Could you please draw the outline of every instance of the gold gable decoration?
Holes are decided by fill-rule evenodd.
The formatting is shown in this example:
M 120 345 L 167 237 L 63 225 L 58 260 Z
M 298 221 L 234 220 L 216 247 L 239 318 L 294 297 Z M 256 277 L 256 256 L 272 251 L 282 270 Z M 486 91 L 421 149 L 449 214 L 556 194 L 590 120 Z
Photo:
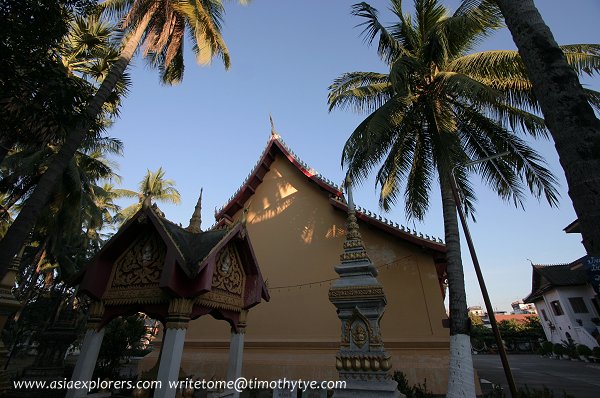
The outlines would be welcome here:
M 138 286 L 158 285 L 160 279 L 161 271 L 165 258 L 165 245 L 155 233 L 146 232 L 140 235 L 115 263 L 114 274 L 111 286 L 114 288 Z
M 213 277 L 212 284 L 213 289 L 223 291 L 237 296 L 241 296 L 245 281 L 245 275 L 242 269 L 238 255 L 234 248 L 230 245 L 228 245 L 220 252 Z
M 155 304 L 168 302 L 168 297 L 159 287 L 161 272 L 165 260 L 166 246 L 156 233 L 148 231 L 140 234 L 115 262 L 108 289 L 103 296 L 105 303 L 111 305 L 144 304 Z

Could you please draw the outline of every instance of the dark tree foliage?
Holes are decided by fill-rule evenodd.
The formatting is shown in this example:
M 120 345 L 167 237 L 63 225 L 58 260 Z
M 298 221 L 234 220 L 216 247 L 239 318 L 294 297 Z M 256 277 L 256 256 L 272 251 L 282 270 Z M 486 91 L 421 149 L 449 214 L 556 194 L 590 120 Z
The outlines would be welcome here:
M 97 377 L 117 377 L 121 361 L 139 351 L 139 347 L 146 332 L 144 317 L 141 313 L 126 317 L 120 317 L 113 320 L 106 326 L 105 334 L 103 340 L 98 357 Z
M 67 32 L 72 16 L 85 14 L 92 11 L 97 2 L 89 0 L 58 1 L 54 0 L 0 0 L 0 86 L 0 163 L 14 145 L 56 142 L 64 135 L 65 127 L 72 124 L 83 99 L 90 94 L 90 90 L 85 88 L 80 80 L 68 75 L 65 67 L 57 61 L 56 56 L 61 40 Z
M 536 316 L 532 316 L 522 323 L 511 320 L 509 321 L 505 320 L 498 322 L 498 328 L 501 334 L 503 340 L 510 351 L 536 350 L 540 340 L 545 340 L 545 335 L 540 322 L 540 318 Z M 492 330 L 481 323 L 473 323 L 471 332 L 472 344 L 475 350 L 480 351 L 486 351 L 496 346 L 496 342 L 494 338 Z

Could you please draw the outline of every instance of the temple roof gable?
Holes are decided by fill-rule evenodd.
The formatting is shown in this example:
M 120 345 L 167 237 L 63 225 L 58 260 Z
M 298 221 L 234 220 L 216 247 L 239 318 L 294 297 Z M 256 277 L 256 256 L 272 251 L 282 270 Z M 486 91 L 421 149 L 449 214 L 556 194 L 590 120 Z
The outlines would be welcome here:
M 223 220 L 233 220 L 234 215 L 239 211 L 255 192 L 257 188 L 262 182 L 264 177 L 269 171 L 277 155 L 281 155 L 310 180 L 329 194 L 330 202 L 333 207 L 343 211 L 347 211 L 347 204 L 341 188 L 332 181 L 324 177 L 303 161 L 289 148 L 277 133 L 272 133 L 267 145 L 258 161 L 239 189 L 234 193 L 223 207 L 215 212 L 216 225 L 223 225 Z M 445 253 L 446 249 L 442 240 L 407 228 L 361 207 L 357 206 L 356 210 L 358 219 L 384 232 L 424 248 L 430 249 L 436 252 Z

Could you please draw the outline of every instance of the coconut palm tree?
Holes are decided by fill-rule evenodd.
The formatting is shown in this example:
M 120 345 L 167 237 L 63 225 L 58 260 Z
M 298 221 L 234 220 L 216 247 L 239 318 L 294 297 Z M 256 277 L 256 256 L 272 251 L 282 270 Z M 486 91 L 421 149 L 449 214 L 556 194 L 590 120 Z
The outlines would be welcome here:
M 94 96 L 88 103 L 76 125 L 69 133 L 60 150 L 53 159 L 19 214 L 0 243 L 0 275 L 4 274 L 10 262 L 26 238 L 45 204 L 56 181 L 67 166 L 89 131 L 89 126 L 101 114 L 102 108 L 113 92 L 139 46 L 143 43 L 145 47 L 144 55 L 150 58 L 151 64 L 159 68 L 162 80 L 166 83 L 179 82 L 183 76 L 183 51 L 185 31 L 190 31 L 194 43 L 193 48 L 199 63 L 206 64 L 216 56 L 221 58 L 226 68 L 231 64 L 228 50 L 221 35 L 221 23 L 224 10 L 221 0 L 202 1 L 190 0 L 107 0 L 100 4 L 110 15 L 119 19 L 121 28 L 126 32 L 124 42 L 118 58 L 111 66 L 110 70 Z
M 137 192 L 123 189 L 114 189 L 115 192 L 124 197 L 138 197 L 138 203 L 129 206 L 124 209 L 118 214 L 118 218 L 123 222 L 127 221 L 130 218 L 141 208 L 144 202 L 151 202 L 156 201 L 177 204 L 179 204 L 181 200 L 180 194 L 175 187 L 175 182 L 170 179 L 165 179 L 165 171 L 161 167 L 155 172 L 148 170 L 143 178 L 139 183 Z
M 597 109 L 600 98 L 594 95 L 591 107 L 589 103 L 589 90 L 582 88 L 575 72 L 580 72 L 569 67 L 570 52 L 561 51 L 532 0 L 511 1 L 497 0 L 508 27 L 522 57 L 552 137 L 569 186 L 569 194 L 578 217 L 583 239 L 582 243 L 589 255 L 600 256 L 600 167 L 600 120 L 595 116 L 593 106 Z M 584 71 L 590 74 L 598 71 L 600 59 L 596 56 Z M 600 56 L 600 45 L 593 48 L 586 46 L 587 50 Z
M 122 145 L 119 140 L 109 139 L 94 141 L 91 145 L 78 152 L 65 171 L 56 185 L 49 200 L 30 235 L 30 242 L 39 248 L 43 248 L 46 267 L 42 270 L 47 273 L 55 269 L 59 277 L 70 275 L 81 267 L 93 254 L 95 249 L 100 243 L 94 241 L 97 232 L 111 220 L 107 212 L 111 210 L 112 203 L 108 193 L 100 186 L 103 181 L 118 180 L 119 178 L 114 172 L 115 165 L 103 158 L 107 154 L 122 154 Z M 18 184 L 18 192 L 8 191 L 8 195 L 26 195 L 43 169 L 43 161 L 39 160 L 50 157 L 51 148 L 44 151 L 39 151 L 32 154 L 21 151 L 7 157 L 5 164 L 11 167 L 7 178 L 14 180 L 25 180 L 24 184 Z M 113 205 L 113 213 L 117 212 Z
M 476 173 L 502 198 L 522 207 L 526 189 L 537 197 L 544 197 L 552 206 L 557 204 L 556 182 L 541 158 L 519 135 L 547 137 L 544 120 L 532 113 L 538 107 L 517 52 L 497 51 L 470 53 L 474 46 L 492 30 L 500 27 L 501 17 L 486 1 L 464 1 L 452 15 L 436 0 L 415 0 L 415 19 L 403 12 L 401 0 L 392 0 L 392 10 L 399 21 L 387 28 L 379 22 L 377 10 L 366 3 L 355 4 L 353 14 L 363 18 L 364 34 L 370 43 L 378 37 L 378 54 L 388 67 L 389 73 L 365 72 L 346 73 L 335 80 L 329 89 L 329 107 L 369 113 L 349 137 L 343 150 L 342 163 L 353 183 L 360 183 L 377 166 L 376 180 L 380 188 L 380 206 L 386 210 L 403 199 L 407 217 L 422 219 L 428 210 L 430 190 L 438 183 L 441 193 L 447 256 L 451 343 L 448 397 L 475 396 L 470 348 L 468 316 L 455 203 L 451 190 L 451 174 L 453 169 L 463 197 L 461 205 L 472 215 L 474 193 L 469 181 L 470 174 Z M 457 167 L 469 161 L 508 151 L 505 157 L 467 168 Z M 590 55 L 583 50 L 572 48 L 573 52 L 582 55 L 573 62 L 578 63 Z

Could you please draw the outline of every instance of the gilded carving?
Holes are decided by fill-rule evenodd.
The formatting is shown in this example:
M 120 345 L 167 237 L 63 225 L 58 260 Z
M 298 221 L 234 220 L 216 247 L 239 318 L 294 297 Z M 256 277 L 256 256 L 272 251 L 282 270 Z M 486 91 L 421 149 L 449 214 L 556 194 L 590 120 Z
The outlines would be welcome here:
M 213 275 L 212 285 L 213 289 L 222 290 L 237 295 L 241 295 L 243 290 L 244 279 L 244 274 L 236 252 L 231 246 L 228 246 L 223 249 L 219 255 L 215 271 Z
M 112 287 L 116 288 L 121 287 L 128 287 L 144 285 L 157 285 L 160 279 L 161 271 L 164 263 L 165 253 L 164 243 L 160 239 L 158 235 L 153 233 L 145 233 L 138 236 L 129 248 L 115 263 Z
M 346 249 L 356 248 L 363 247 L 363 242 L 360 240 L 346 240 L 343 247 Z
M 340 255 L 340 261 L 343 262 L 353 261 L 360 260 L 369 260 L 369 258 L 367 252 L 363 250 L 364 251 L 354 252 L 344 253 Z
M 208 292 L 200 296 L 195 300 L 196 304 L 205 306 L 211 308 L 228 310 L 235 311 L 240 311 L 243 306 L 243 299 L 239 296 L 234 296 L 223 292 L 215 291 L 211 291 L 213 292 Z
M 145 287 L 125 288 L 124 287 L 118 288 L 112 288 L 106 292 L 106 293 L 103 297 L 103 301 L 108 305 L 140 304 L 154 304 L 165 303 L 169 301 L 169 297 L 157 286 Z
M 346 299 L 363 298 L 376 298 L 385 297 L 385 295 L 382 286 L 353 286 L 355 287 L 332 288 L 329 291 L 329 299 L 341 299 L 348 298 Z
M 345 323 L 343 336 L 342 341 L 343 345 L 350 343 L 351 338 L 360 349 L 362 345 L 359 346 L 353 338 L 354 330 L 355 325 L 360 324 L 366 327 L 365 331 L 370 341 L 378 342 L 379 340 L 375 335 L 371 326 L 367 318 L 365 317 L 355 308 L 352 315 Z
M 241 310 L 238 322 L 238 332 L 244 334 L 247 324 L 247 317 L 248 311 L 246 310 Z
M 170 300 L 169 304 L 168 313 L 170 317 L 172 315 L 177 316 L 188 316 L 191 314 L 193 306 L 193 301 L 188 299 L 182 298 L 174 298 Z
M 391 357 L 386 355 L 338 355 L 336 358 L 336 370 L 350 372 L 354 371 L 375 372 L 386 372 L 391 369 L 392 366 Z
M 171 329 L 186 329 L 188 325 L 193 307 L 194 303 L 194 300 L 182 298 L 172 298 L 169 303 L 168 315 L 166 321 L 166 328 Z
M 353 341 L 356 346 L 360 348 L 362 348 L 366 342 L 368 338 L 368 336 L 367 332 L 365 328 L 362 324 L 362 322 L 359 322 L 357 326 L 353 329 L 352 336 Z
M 102 318 L 104 314 L 105 308 L 105 304 L 101 301 L 93 301 L 90 305 L 88 312 L 88 319 L 86 327 L 89 329 L 96 329 Z

